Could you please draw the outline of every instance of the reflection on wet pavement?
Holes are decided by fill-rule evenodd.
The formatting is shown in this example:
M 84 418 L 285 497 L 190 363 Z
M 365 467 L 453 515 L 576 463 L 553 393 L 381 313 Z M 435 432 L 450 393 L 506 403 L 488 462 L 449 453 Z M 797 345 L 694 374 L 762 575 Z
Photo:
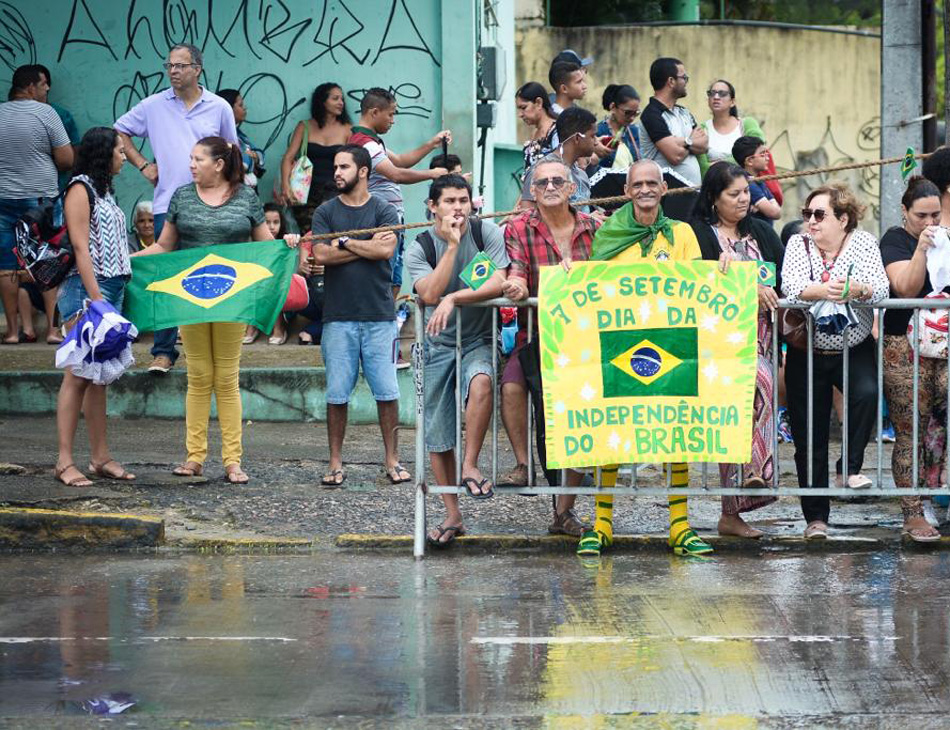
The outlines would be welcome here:
M 729 727 L 753 726 L 759 720 L 888 718 L 911 714 L 938 727 L 948 711 L 950 553 L 889 552 L 880 554 L 729 556 L 696 563 L 658 554 L 617 555 L 589 564 L 561 555 L 452 556 L 415 563 L 411 558 L 340 554 L 252 557 L 161 556 L 4 556 L 0 567 L 0 717 L 40 717 L 84 710 L 81 703 L 106 696 L 136 701 L 126 717 L 250 718 L 359 717 L 391 720 L 455 718 L 520 719 L 549 727 L 586 726 L 587 719 L 636 714 L 721 719 Z

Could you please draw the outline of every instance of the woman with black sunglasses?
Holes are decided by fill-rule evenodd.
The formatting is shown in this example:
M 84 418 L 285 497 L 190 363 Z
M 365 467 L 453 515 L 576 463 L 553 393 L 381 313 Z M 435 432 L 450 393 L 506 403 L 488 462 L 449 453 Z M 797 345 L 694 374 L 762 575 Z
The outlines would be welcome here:
M 875 419 L 878 395 L 875 352 L 872 337 L 873 309 L 855 309 L 857 323 L 838 335 L 814 330 L 813 357 L 813 421 L 811 457 L 812 479 L 808 480 L 808 352 L 789 343 L 785 373 L 790 423 L 795 445 L 795 458 L 799 487 L 828 487 L 829 421 L 835 387 L 843 391 L 843 348 L 849 345 L 848 428 L 847 472 L 840 457 L 836 467 L 838 485 L 858 489 L 870 486 L 870 480 L 860 474 L 865 451 Z M 856 229 L 865 209 L 845 183 L 833 183 L 811 190 L 802 211 L 804 232 L 791 237 L 786 249 L 782 270 L 782 291 L 790 301 L 810 304 L 823 300 L 841 303 L 850 301 L 875 302 L 887 297 L 889 287 L 877 239 L 870 233 Z M 806 522 L 805 539 L 827 538 L 830 503 L 829 497 L 801 497 L 801 505 Z

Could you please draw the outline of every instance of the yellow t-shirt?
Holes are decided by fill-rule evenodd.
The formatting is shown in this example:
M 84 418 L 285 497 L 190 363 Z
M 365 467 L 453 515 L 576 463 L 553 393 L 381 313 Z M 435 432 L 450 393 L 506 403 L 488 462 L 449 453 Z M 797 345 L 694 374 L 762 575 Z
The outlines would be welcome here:
M 657 236 L 649 253 L 645 258 L 642 254 L 642 248 L 639 243 L 635 243 L 613 258 L 611 262 L 626 263 L 634 263 L 646 260 L 659 261 L 669 260 L 682 261 L 688 261 L 702 258 L 702 254 L 694 232 L 689 224 L 678 221 L 672 221 L 674 242 L 672 246 L 662 233 Z

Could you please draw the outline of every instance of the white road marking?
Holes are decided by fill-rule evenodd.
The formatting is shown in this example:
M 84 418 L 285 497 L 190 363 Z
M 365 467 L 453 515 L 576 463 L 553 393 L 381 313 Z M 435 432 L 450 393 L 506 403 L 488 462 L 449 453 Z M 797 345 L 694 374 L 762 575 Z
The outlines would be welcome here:
M 296 642 L 297 639 L 284 637 L 244 636 L 227 637 L 223 636 L 153 636 L 131 637 L 84 637 L 0 637 L 0 644 L 20 644 L 88 641 L 101 641 L 139 643 L 154 643 L 172 641 L 225 642 L 274 642 L 285 643 Z
M 506 636 L 490 637 L 473 637 L 470 643 L 481 645 L 522 645 L 587 644 L 613 644 L 636 643 L 648 640 L 657 640 L 702 643 L 719 643 L 733 641 L 764 643 L 782 641 L 793 643 L 829 643 L 841 641 L 882 642 L 895 641 L 901 638 L 894 636 L 874 637 L 839 635 L 730 635 L 686 636 L 656 635 L 640 635 L 638 636 L 548 636 L 530 637 Z

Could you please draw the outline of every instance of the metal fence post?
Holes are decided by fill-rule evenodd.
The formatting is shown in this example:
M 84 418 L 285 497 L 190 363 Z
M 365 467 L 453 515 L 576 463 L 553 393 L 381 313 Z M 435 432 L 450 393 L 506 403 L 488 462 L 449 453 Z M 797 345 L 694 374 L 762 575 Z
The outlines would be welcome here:
M 415 456 L 415 505 L 413 551 L 414 557 L 419 558 L 424 557 L 425 551 L 426 518 L 425 505 L 425 479 L 426 469 L 424 407 L 425 390 L 424 373 L 424 306 L 418 296 L 415 301 L 415 340 L 412 350 L 412 359 L 414 374 L 416 409 Z

